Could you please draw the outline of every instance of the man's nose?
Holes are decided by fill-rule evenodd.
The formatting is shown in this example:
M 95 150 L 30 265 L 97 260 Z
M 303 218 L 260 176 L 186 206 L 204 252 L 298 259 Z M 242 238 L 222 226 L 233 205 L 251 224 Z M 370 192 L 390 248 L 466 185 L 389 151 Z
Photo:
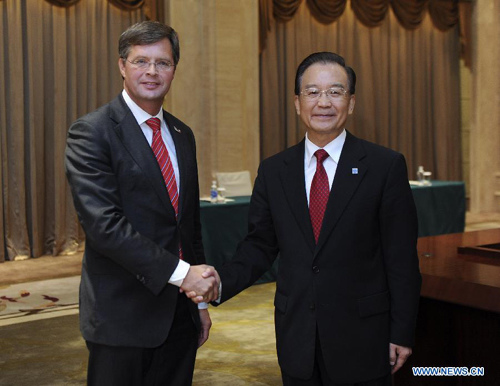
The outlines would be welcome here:
M 154 62 L 150 62 L 149 64 L 148 62 L 147 72 L 149 73 L 156 74 L 158 72 L 157 68 L 157 64 Z
M 326 92 L 321 92 L 321 93 L 318 100 L 318 105 L 323 106 L 330 106 L 332 102 L 330 98 L 327 96 Z

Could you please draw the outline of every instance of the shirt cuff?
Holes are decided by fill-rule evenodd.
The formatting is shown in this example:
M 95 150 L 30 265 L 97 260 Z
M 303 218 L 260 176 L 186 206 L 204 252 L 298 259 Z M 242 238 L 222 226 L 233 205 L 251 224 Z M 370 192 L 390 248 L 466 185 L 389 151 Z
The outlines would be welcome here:
M 178 265 L 169 280 L 168 283 L 180 287 L 182 284 L 190 268 L 190 264 L 180 259 Z
M 198 302 L 198 309 L 200 310 L 204 309 L 208 309 L 208 303 L 204 302 L 200 302 L 199 304 Z
M 222 280 L 219 285 L 219 295 L 217 299 L 215 301 L 216 303 L 220 304 L 221 300 L 222 292 Z

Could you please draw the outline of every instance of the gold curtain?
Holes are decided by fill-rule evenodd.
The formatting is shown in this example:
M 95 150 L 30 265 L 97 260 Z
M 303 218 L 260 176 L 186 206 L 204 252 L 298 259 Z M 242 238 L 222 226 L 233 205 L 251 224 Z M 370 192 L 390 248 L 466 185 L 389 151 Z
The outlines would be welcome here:
M 303 2 L 293 18 L 286 23 L 272 22 L 265 49 L 261 53 L 261 154 L 264 159 L 300 141 L 304 135 L 303 127 L 296 114 L 293 102 L 295 70 L 301 60 L 312 52 L 326 50 L 340 53 L 357 73 L 356 104 L 354 114 L 348 121 L 348 130 L 361 137 L 402 152 L 407 158 L 410 178 L 415 178 L 416 166 L 421 165 L 433 172 L 433 178 L 448 180 L 461 180 L 460 104 L 459 97 L 459 50 L 458 25 L 443 33 L 435 27 L 428 13 L 423 13 L 419 28 L 411 30 L 402 27 L 395 13 L 390 10 L 377 28 L 370 28 L 360 21 L 354 7 L 347 7 L 342 15 L 336 22 L 326 25 L 318 21 Z M 416 20 L 420 15 L 415 8 L 410 11 Z
M 335 21 L 341 16 L 345 9 L 346 5 L 346 0 L 335 1 L 317 0 L 308 0 L 307 4 L 311 13 L 320 23 L 327 24 L 331 23 Z
M 388 11 L 389 7 L 389 2 L 385 0 L 351 0 L 351 7 L 354 13 L 361 23 L 367 26 L 371 27 L 375 27 L 380 25 L 384 19 Z
M 4 79 L 0 83 L 0 157 L 2 161 L 0 176 L 2 187 L 0 205 L 4 216 L 0 221 L 0 261 L 67 253 L 76 250 L 84 237 L 78 223 L 63 168 L 63 158 L 67 129 L 76 118 L 93 110 L 115 97 L 122 88 L 122 81 L 117 66 L 117 44 L 119 36 L 128 26 L 145 18 L 143 10 L 129 11 L 120 10 L 107 1 L 97 0 L 81 1 L 71 7 L 57 7 L 46 1 L 18 0 L 2 0 L 0 4 L 0 27 L 9 44 L 0 44 L 0 73 Z
M 136 10 L 141 8 L 146 18 L 150 20 L 164 20 L 165 13 L 164 12 L 164 4 L 163 0 L 107 0 L 116 7 L 122 10 L 129 11 Z M 64 7 L 69 7 L 74 5 L 81 0 L 45 0 L 55 6 Z
M 140 8 L 144 5 L 145 0 L 107 0 L 116 6 L 124 10 L 132 10 Z M 79 0 L 45 0 L 53 5 L 63 7 L 68 7 L 76 4 Z
M 76 3 L 80 1 L 81 0 L 45 0 L 47 1 L 53 5 L 63 7 L 69 7 L 76 4 Z
M 143 6 L 145 2 L 145 0 L 107 0 L 109 1 L 116 6 L 122 9 L 127 10 L 132 10 L 137 9 Z
M 462 45 L 461 56 L 469 69 L 472 49 L 470 45 L 471 39 L 471 0 L 344 0 L 305 0 L 313 17 L 321 23 L 328 24 L 336 21 L 345 10 L 348 2 L 356 18 L 367 27 L 376 27 L 380 25 L 391 8 L 400 24 L 407 29 L 415 29 L 419 27 L 427 10 L 430 15 L 433 25 L 441 31 L 445 31 L 454 27 L 459 23 L 461 30 L 461 41 Z M 304 0 L 259 0 L 260 18 L 260 51 L 264 50 L 269 29 L 262 26 L 269 26 L 271 22 L 271 14 L 277 22 L 286 22 L 291 21 Z
M 435 27 L 444 31 L 453 27 L 458 23 L 458 0 L 350 0 L 350 7 L 358 19 L 365 25 L 369 27 L 377 27 L 386 16 L 390 6 L 402 26 L 407 29 L 415 29 L 420 25 L 427 10 L 431 15 L 432 21 Z M 337 20 L 343 13 L 347 6 L 348 0 L 305 0 L 313 17 L 321 23 L 328 24 Z M 286 22 L 292 20 L 303 0 L 272 0 L 274 18 L 279 22 Z M 270 4 L 271 0 L 260 0 L 261 18 L 269 18 L 270 14 L 267 10 L 266 1 Z

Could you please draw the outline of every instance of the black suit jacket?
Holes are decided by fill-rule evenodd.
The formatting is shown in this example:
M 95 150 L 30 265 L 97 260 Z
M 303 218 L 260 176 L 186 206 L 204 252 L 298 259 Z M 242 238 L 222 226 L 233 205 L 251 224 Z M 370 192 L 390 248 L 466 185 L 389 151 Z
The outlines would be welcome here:
M 408 180 L 405 160 L 401 154 L 357 138 L 348 133 L 341 154 L 326 210 L 319 239 L 316 246 L 309 214 L 304 179 L 304 141 L 262 162 L 256 179 L 249 212 L 249 234 L 239 245 L 235 258 L 220 271 L 222 283 L 222 301 L 227 300 L 251 284 L 269 268 L 278 253 L 280 257 L 275 298 L 275 322 L 278 358 L 283 371 L 294 377 L 306 379 L 311 376 L 313 369 L 315 338 L 317 333 L 331 379 L 340 383 L 353 383 L 377 378 L 389 373 L 389 342 L 406 346 L 412 346 L 418 306 L 421 280 L 416 249 L 417 233 L 416 211 Z
M 65 160 L 66 172 L 71 188 L 77 213 L 86 236 L 80 291 L 80 324 L 84 339 L 97 343 L 116 346 L 155 347 L 164 342 L 169 332 L 175 311 L 179 288 L 167 283 L 178 264 L 178 245 L 181 240 L 184 259 L 191 264 L 205 263 L 199 216 L 199 190 L 194 136 L 190 128 L 165 111 L 164 116 L 175 143 L 180 176 L 179 212 L 177 221 L 156 159 L 131 111 L 120 94 L 116 99 L 92 113 L 77 120 L 69 129 Z M 199 316 L 196 305 L 189 303 L 195 323 L 199 328 Z

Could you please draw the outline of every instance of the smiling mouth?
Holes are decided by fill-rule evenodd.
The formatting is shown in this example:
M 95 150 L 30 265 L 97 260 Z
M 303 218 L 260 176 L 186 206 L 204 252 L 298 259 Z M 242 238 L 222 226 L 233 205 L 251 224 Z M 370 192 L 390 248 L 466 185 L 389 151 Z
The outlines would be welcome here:
M 333 114 L 316 114 L 312 117 L 323 118 L 331 118 L 336 116 Z

